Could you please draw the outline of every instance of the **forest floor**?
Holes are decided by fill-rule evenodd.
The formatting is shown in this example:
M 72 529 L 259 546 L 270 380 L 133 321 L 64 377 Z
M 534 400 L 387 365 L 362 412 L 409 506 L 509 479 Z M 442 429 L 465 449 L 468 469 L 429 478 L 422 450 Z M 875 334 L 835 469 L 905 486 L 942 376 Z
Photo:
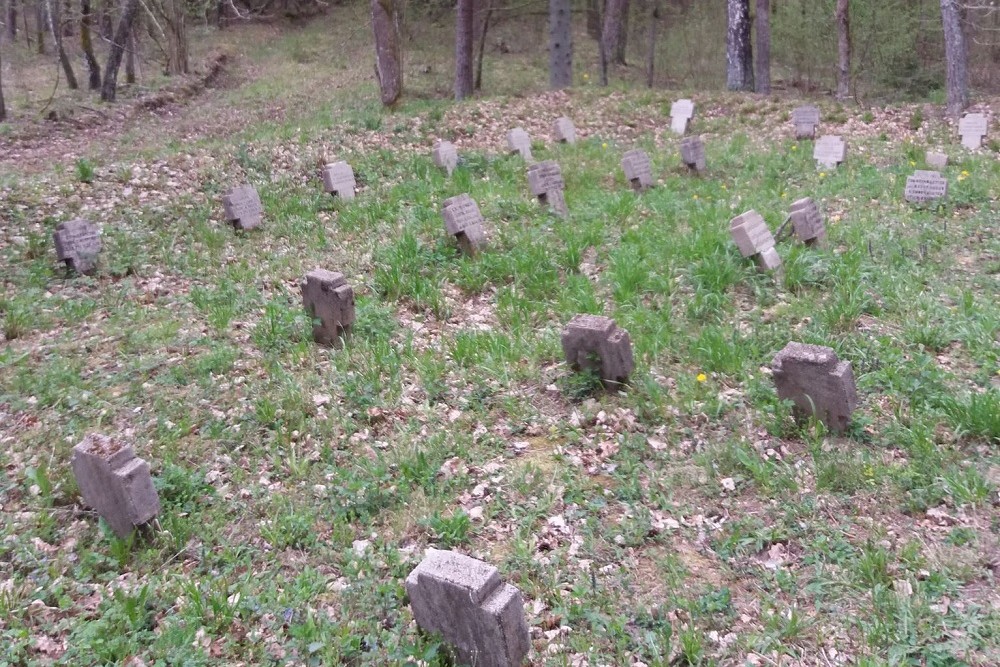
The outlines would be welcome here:
M 226 52 L 226 70 L 213 87 L 146 112 L 108 111 L 85 126 L 27 120 L 0 126 L 0 635 L 4 664 L 446 664 L 443 646 L 416 631 L 401 582 L 430 546 L 457 549 L 494 564 L 524 595 L 535 665 L 1000 665 L 1000 164 L 996 122 L 986 149 L 963 151 L 953 125 L 928 103 L 865 108 L 819 99 L 823 130 L 847 139 L 847 162 L 835 170 L 816 169 L 810 142 L 794 140 L 789 114 L 801 98 L 594 86 L 595 69 L 578 68 L 578 85 L 566 92 L 544 92 L 544 55 L 520 49 L 538 36 L 501 24 L 484 76 L 492 95 L 457 104 L 447 101 L 450 51 L 407 51 L 407 99 L 394 111 L 378 105 L 362 9 L 337 7 L 325 21 L 298 28 L 240 26 L 198 41 L 195 62 Z M 163 509 L 152 529 L 122 541 L 81 504 L 69 463 L 72 446 L 93 431 L 128 441 L 152 466 Z M 798 424 L 774 392 L 769 361 L 790 340 L 831 346 L 853 366 L 861 400 L 848 433 L 835 437 L 814 423 Z M 606 313 L 631 333 L 637 364 L 630 386 L 606 393 L 566 368 L 560 348 L 560 328 L 577 312 Z M 781 241 L 782 274 L 759 274 L 729 240 L 728 220 L 751 207 L 777 228 L 792 201 L 813 196 L 826 216 L 829 244 L 819 249 Z M 298 283 L 315 266 L 343 272 L 357 293 L 358 323 L 343 350 L 313 345 Z M 521 158 L 504 154 L 504 133 L 519 124 L 533 137 L 535 159 L 556 159 L 563 168 L 570 218 L 556 219 L 530 198 Z M 95 277 L 67 277 L 52 251 L 52 227 L 78 215 L 101 224 L 105 248 Z M 444 236 L 439 203 L 464 191 L 477 200 L 487 221 L 489 249 L 473 260 Z M 930 207 L 905 203 L 902 187 L 930 147 L 950 154 L 948 198 Z M 692 130 L 706 140 L 708 173 L 694 177 L 681 165 L 668 117 L 671 102 L 686 95 L 698 105 Z M 263 227 L 237 234 L 222 218 L 221 194 L 244 180 L 257 186 L 267 211 Z M 358 198 L 347 204 L 323 194 L 318 166 L 338 158 L 351 162 L 359 179 Z M 632 146 L 650 151 L 658 187 L 636 195 L 622 177 L 618 160 Z M 429 150 L 437 137 L 454 140 L 464 160 L 450 179 L 433 166 Z M 561 114 L 574 119 L 580 139 L 574 146 L 554 143 L 551 124 Z M 449 44 L 446 26 L 428 26 L 414 43 Z M 64 111 L 82 103 L 71 95 L 55 102 Z

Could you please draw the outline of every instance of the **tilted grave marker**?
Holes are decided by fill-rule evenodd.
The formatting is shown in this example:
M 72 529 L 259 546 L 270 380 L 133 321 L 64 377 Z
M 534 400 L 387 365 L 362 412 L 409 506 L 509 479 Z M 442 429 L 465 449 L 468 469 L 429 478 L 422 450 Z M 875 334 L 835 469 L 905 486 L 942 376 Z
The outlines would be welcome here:
M 618 328 L 613 319 L 607 317 L 587 314 L 578 314 L 563 329 L 561 336 L 562 349 L 568 364 L 574 371 L 595 370 L 605 385 L 621 385 L 626 383 L 634 367 L 633 353 L 629 334 L 626 330 Z
M 929 167 L 933 170 L 940 171 L 944 170 L 948 164 L 948 155 L 942 152 L 927 151 L 925 155 L 925 161 L 928 167 Z
M 692 136 L 682 140 L 680 144 L 680 152 L 683 163 L 690 169 L 698 173 L 704 172 L 706 166 L 705 149 L 704 142 L 700 136 Z
M 574 144 L 576 140 L 575 126 L 571 120 L 567 117 L 560 117 L 554 121 L 554 134 L 557 141 L 563 143 Z
M 126 538 L 135 528 L 149 522 L 160 511 L 160 505 L 147 462 L 136 457 L 132 447 L 98 434 L 90 434 L 74 447 L 71 462 L 73 473 L 85 504 L 94 509 L 100 514 L 119 538 Z
M 405 586 L 414 618 L 421 629 L 429 633 L 440 633 L 456 650 L 460 664 L 481 667 L 520 667 L 530 651 L 529 632 L 524 613 L 522 596 L 516 587 L 503 583 L 496 567 L 456 552 L 428 549 L 423 560 L 406 578 Z
M 680 135 L 684 135 L 687 130 L 689 122 L 693 118 L 695 109 L 693 101 L 689 99 L 681 99 L 672 104 L 670 113 L 671 119 L 671 128 L 673 132 Z
M 529 161 L 533 160 L 531 149 L 531 141 L 529 136 L 523 128 L 518 127 L 511 130 L 507 133 L 507 139 L 508 151 L 511 153 L 519 153 L 524 160 Z
M 804 105 L 794 109 L 792 113 L 792 119 L 795 129 L 797 139 L 814 139 L 818 127 L 820 123 L 820 112 L 818 108 L 812 105 Z
M 820 166 L 831 169 L 835 168 L 845 160 L 846 150 L 846 143 L 840 136 L 830 135 L 825 135 L 816 142 L 814 148 L 814 158 Z
M 959 123 L 959 131 L 961 138 L 961 142 L 964 147 L 973 150 L 978 149 L 982 146 L 982 142 L 988 131 L 988 123 L 986 115 L 982 113 L 967 113 L 961 119 Z
M 852 414 L 858 403 L 856 387 L 850 362 L 839 361 L 835 351 L 829 347 L 790 342 L 774 358 L 771 365 L 773 377 L 779 398 L 794 401 L 796 414 L 799 418 L 814 414 L 831 432 L 842 433 L 847 429 Z
M 557 214 L 564 217 L 568 216 L 568 208 L 566 204 L 564 193 L 564 182 L 559 165 L 554 161 L 548 160 L 530 166 L 527 171 L 527 176 L 530 190 L 542 205 L 546 205 Z
M 78 218 L 57 224 L 53 235 L 53 239 L 58 260 L 64 262 L 68 268 L 80 274 L 91 274 L 97 269 L 97 258 L 102 248 L 102 243 L 100 231 L 97 226 L 86 220 Z
M 626 180 L 631 184 L 632 189 L 638 192 L 649 188 L 653 186 L 653 178 L 651 161 L 647 153 L 641 149 L 632 149 L 624 154 L 621 160 L 621 166 L 625 175 Z
M 355 320 L 355 301 L 353 289 L 341 273 L 320 269 L 316 269 L 307 273 L 301 284 L 304 307 L 313 319 L 313 335 L 315 342 L 324 345 L 340 346 L 342 340 L 350 334 Z
M 463 252 L 469 256 L 473 256 L 482 249 L 486 241 L 483 225 L 484 220 L 477 204 L 468 194 L 464 193 L 445 200 L 442 207 L 442 215 L 447 233 L 454 235 Z
M 732 219 L 730 225 L 731 234 L 742 256 L 746 258 L 753 257 L 761 270 L 774 270 L 781 267 L 781 259 L 775 248 L 775 240 L 763 217 L 754 210 L 750 210 Z
M 435 143 L 432 153 L 434 164 L 438 167 L 446 170 L 447 175 L 451 176 L 458 164 L 458 153 L 454 144 L 448 141 L 441 140 Z
M 945 197 L 947 193 L 948 181 L 938 171 L 918 170 L 907 178 L 904 194 L 906 201 L 913 203 L 922 203 L 939 199 Z
M 353 169 L 346 161 L 339 161 L 338 162 L 325 165 L 322 173 L 325 190 L 326 192 L 343 200 L 348 201 L 355 199 L 356 187 L 356 181 Z
M 796 201 L 792 204 L 789 214 L 795 236 L 806 245 L 819 245 L 823 243 L 826 237 L 826 233 L 824 221 L 817 205 L 812 198 L 807 197 Z
M 234 188 L 223 197 L 224 210 L 227 221 L 231 222 L 236 229 L 247 230 L 258 227 L 262 223 L 263 208 L 258 192 L 252 185 L 246 184 Z

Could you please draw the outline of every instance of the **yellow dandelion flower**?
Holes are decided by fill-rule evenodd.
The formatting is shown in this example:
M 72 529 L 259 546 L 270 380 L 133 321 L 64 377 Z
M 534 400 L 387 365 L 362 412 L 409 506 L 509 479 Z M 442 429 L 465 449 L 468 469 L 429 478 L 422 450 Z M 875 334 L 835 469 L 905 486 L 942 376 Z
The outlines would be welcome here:
M 583 80 L 585 80 L 585 81 L 589 79 L 589 74 L 585 73 L 582 76 Z
M 912 167 L 916 166 L 916 162 L 912 160 L 910 162 L 910 166 Z
M 606 149 L 608 148 L 608 144 L 605 142 L 603 143 L 602 144 L 602 149 Z
M 787 194 L 784 192 L 783 191 L 780 195 L 780 197 L 784 199 L 785 198 L 787 197 Z
M 819 178 L 821 178 L 821 179 L 826 177 L 826 172 L 820 172 L 819 174 Z
M 798 146 L 793 144 L 791 147 L 792 152 L 793 151 L 797 151 Z
M 699 197 L 696 193 L 694 196 L 693 194 L 693 199 L 696 200 L 700 199 L 699 198 Z
M 707 377 L 705 373 L 700 373 L 696 376 L 696 379 L 699 383 L 703 383 L 707 381 Z

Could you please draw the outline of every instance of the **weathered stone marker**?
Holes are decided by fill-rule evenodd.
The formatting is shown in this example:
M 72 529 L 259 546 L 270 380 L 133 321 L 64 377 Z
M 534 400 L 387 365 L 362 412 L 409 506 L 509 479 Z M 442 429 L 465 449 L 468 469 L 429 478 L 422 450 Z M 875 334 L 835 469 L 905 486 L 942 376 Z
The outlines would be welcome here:
M 634 190 L 638 192 L 652 187 L 653 183 L 652 167 L 650 159 L 647 153 L 641 149 L 633 149 L 626 152 L 621 159 L 621 165 L 626 179 Z
M 527 171 L 527 176 L 530 190 L 542 205 L 546 205 L 554 212 L 563 217 L 569 214 L 564 195 L 564 182 L 559 164 L 554 161 L 548 160 L 530 166 Z
M 621 385 L 626 383 L 634 367 L 633 353 L 629 334 L 626 330 L 618 328 L 613 319 L 607 317 L 585 314 L 578 314 L 563 329 L 561 336 L 562 348 L 567 362 L 574 371 L 587 370 L 596 370 L 605 385 Z
M 447 232 L 455 237 L 462 251 L 469 256 L 473 256 L 482 249 L 486 241 L 483 225 L 483 217 L 476 202 L 468 194 L 464 193 L 445 200 L 442 207 L 442 214 Z
M 796 139 L 814 139 L 817 128 L 820 123 L 820 112 L 818 108 L 812 105 L 804 105 L 794 109 L 792 113 L 792 120 L 795 127 Z
M 790 342 L 774 358 L 771 365 L 773 377 L 779 398 L 794 401 L 796 415 L 800 417 L 814 415 L 823 422 L 831 432 L 841 433 L 847 429 L 852 413 L 858 402 L 856 387 L 850 363 L 839 360 L 834 350 L 828 347 Z
M 671 128 L 674 133 L 681 135 L 686 133 L 689 122 L 693 118 L 695 109 L 694 104 L 690 99 L 681 99 L 672 104 L 670 113 L 671 119 Z
M 812 198 L 807 197 L 796 201 L 792 204 L 789 214 L 795 236 L 802 242 L 808 245 L 820 245 L 825 241 L 826 233 L 824 221 L 817 205 Z
M 680 144 L 680 152 L 683 163 L 690 169 L 698 173 L 704 172 L 706 166 L 705 149 L 703 139 L 699 136 L 692 136 L 682 140 Z
M 97 269 L 97 257 L 103 247 L 100 232 L 96 225 L 86 220 L 79 218 L 57 224 L 53 237 L 57 258 L 78 274 L 91 274 Z
M 356 191 L 356 181 L 353 169 L 346 161 L 339 161 L 338 162 L 325 165 L 322 173 L 325 190 L 328 193 L 343 200 L 347 201 L 354 200 Z
M 528 161 L 533 160 L 531 149 L 531 141 L 529 136 L 523 128 L 518 127 L 511 130 L 507 133 L 507 139 L 508 151 L 511 153 L 519 153 L 524 160 Z
M 160 504 L 150 473 L 149 466 L 145 461 L 136 457 L 132 447 L 98 434 L 88 434 L 73 450 L 71 465 L 77 484 L 86 505 L 96 510 L 105 520 L 118 537 L 124 538 L 131 534 L 135 527 L 147 523 L 159 512 Z
M 489 564 L 455 552 L 428 549 L 423 560 L 406 578 L 405 585 L 414 617 L 419 627 L 427 633 L 440 633 L 456 650 L 460 664 L 478 667 L 521 667 L 530 649 L 529 633 L 524 614 L 522 597 L 518 589 L 502 582 L 498 570 Z
M 432 153 L 433 160 L 435 165 L 440 168 L 445 169 L 448 176 L 451 176 L 458 163 L 458 153 L 454 144 L 448 141 L 440 140 L 435 143 Z
M 962 145 L 966 148 L 973 150 L 980 148 L 988 130 L 988 124 L 987 117 L 982 113 L 967 113 L 961 119 L 959 123 L 959 131 L 961 138 Z
M 782 261 L 775 248 L 775 240 L 763 217 L 754 210 L 750 210 L 732 219 L 730 225 L 731 234 L 739 249 L 742 256 L 746 258 L 753 257 L 761 270 L 774 270 L 780 268 Z
M 906 201 L 913 203 L 921 203 L 931 201 L 945 197 L 947 193 L 948 181 L 937 171 L 917 170 L 907 178 L 904 194 Z
M 258 192 L 252 185 L 247 184 L 236 187 L 223 197 L 223 203 L 226 219 L 233 224 L 236 229 L 247 230 L 258 227 L 262 223 L 263 207 Z
M 948 164 L 948 155 L 942 152 L 927 151 L 925 157 L 926 164 L 932 169 L 938 171 L 944 170 Z
M 846 145 L 844 141 L 840 136 L 830 135 L 825 135 L 815 142 L 814 149 L 814 158 L 817 162 L 819 166 L 831 169 L 835 168 L 844 161 L 846 153 Z
M 576 140 L 575 126 L 569 117 L 560 117 L 554 121 L 553 129 L 556 141 L 564 143 L 574 144 Z
M 352 329 L 355 321 L 355 302 L 353 288 L 348 284 L 341 273 L 320 269 L 316 269 L 307 273 L 301 284 L 304 306 L 313 319 L 313 334 L 315 342 L 324 345 L 340 346 L 342 340 L 348 336 Z

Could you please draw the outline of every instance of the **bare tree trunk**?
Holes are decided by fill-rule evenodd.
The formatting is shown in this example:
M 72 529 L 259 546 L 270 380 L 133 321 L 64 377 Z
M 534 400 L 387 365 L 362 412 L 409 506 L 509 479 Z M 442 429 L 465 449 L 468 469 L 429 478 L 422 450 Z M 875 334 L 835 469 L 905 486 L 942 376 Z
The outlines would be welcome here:
M 183 0 L 167 0 L 163 10 L 167 30 L 168 54 L 166 73 L 170 75 L 188 74 L 189 70 L 188 43 L 186 28 L 186 8 Z
M 6 12 L 5 17 L 7 34 L 11 42 L 16 41 L 17 29 L 17 13 L 16 0 L 8 0 L 6 7 Z
M 946 67 L 947 107 L 949 115 L 956 118 L 960 116 L 969 103 L 970 96 L 969 91 L 967 60 L 968 56 L 964 32 L 961 21 L 960 8 L 955 0 L 941 0 L 941 11 L 945 45 Z
M 734 91 L 754 91 L 754 81 L 749 4 L 749 0 L 727 0 L 728 8 L 727 53 L 727 89 Z
M 614 56 L 620 37 L 622 25 L 622 11 L 625 0 L 607 0 L 605 7 L 605 13 L 600 46 L 601 86 L 608 86 L 608 69 L 610 62 Z
M 399 31 L 397 0 L 371 0 L 373 27 L 376 51 L 376 74 L 380 89 L 382 103 L 387 106 L 395 103 L 401 97 L 403 79 Z
M 851 51 L 849 0 L 837 0 L 836 11 L 836 18 L 838 42 L 837 91 L 836 96 L 838 100 L 846 100 L 850 95 Z
M 117 90 L 117 78 L 126 44 L 139 6 L 139 0 L 125 0 L 122 14 L 115 32 L 107 60 L 101 94 L 102 101 L 115 102 Z
M 455 51 L 455 71 L 454 92 L 456 100 L 461 100 L 472 95 L 474 88 L 474 48 L 474 0 L 458 0 L 456 16 Z
M 572 86 L 572 36 L 571 13 L 572 5 L 571 0 L 549 0 L 549 49 L 550 89 L 561 89 Z
M 630 8 L 630 0 L 622 0 L 621 17 L 621 27 L 619 31 L 619 36 L 615 48 L 614 63 L 618 65 L 626 66 L 627 41 L 628 37 Z
M 78 89 L 78 83 L 73 70 L 72 65 L 64 48 L 62 37 L 62 29 L 60 23 L 60 10 L 59 1 L 46 0 L 49 29 L 53 37 L 58 59 L 66 77 L 68 87 L 72 90 Z
M 47 16 L 45 0 L 36 0 L 36 24 L 35 28 L 37 44 L 37 52 L 40 56 L 45 54 L 45 43 L 44 39 L 45 31 L 45 26 L 47 23 Z
M 92 16 L 90 0 L 81 0 L 81 18 L 80 22 L 81 46 L 88 69 L 89 75 L 89 90 L 99 90 L 101 86 L 101 76 L 99 63 L 94 54 L 91 33 Z
M 5 102 L 3 94 L 2 73 L 2 36 L 0 36 L 0 121 L 6 120 L 7 116 Z
M 126 43 L 125 66 L 125 78 L 126 84 L 136 84 L 136 66 L 138 45 L 137 28 L 134 24 L 133 29 L 130 33 Z
M 770 95 L 771 89 L 770 56 L 771 46 L 770 11 L 770 0 L 756 0 L 756 28 L 757 32 L 756 57 L 756 92 Z
M 660 0 L 652 0 L 649 21 L 648 41 L 646 59 L 646 83 L 647 87 L 652 88 L 654 83 L 655 73 L 655 53 L 660 14 Z
M 602 28 L 601 11 L 601 0 L 587 0 L 587 32 L 589 36 L 596 40 L 600 40 Z
M 487 6 L 481 30 L 476 61 L 476 69 L 474 86 L 475 90 L 481 90 L 482 84 L 482 72 L 486 40 L 490 22 L 494 7 L 493 0 L 487 0 Z

